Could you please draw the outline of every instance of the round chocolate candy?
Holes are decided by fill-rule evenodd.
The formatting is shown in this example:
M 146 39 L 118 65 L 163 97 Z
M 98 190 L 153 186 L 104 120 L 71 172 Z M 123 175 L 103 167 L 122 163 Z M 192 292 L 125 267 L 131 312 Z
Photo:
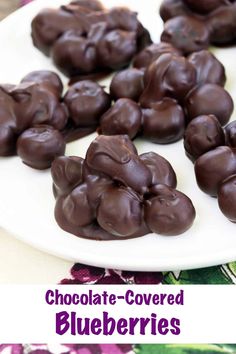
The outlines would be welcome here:
M 83 227 L 88 225 L 92 223 L 95 219 L 95 211 L 91 207 L 88 201 L 87 190 L 88 192 L 87 184 L 85 183 L 76 187 L 64 200 L 62 206 L 64 215 L 67 221 L 71 224 L 76 226 Z
M 51 174 L 55 185 L 57 190 L 57 195 L 61 195 L 65 194 L 69 192 L 82 182 L 82 168 L 84 160 L 79 157 L 72 157 L 60 156 L 55 159 L 52 164 L 51 169 Z
M 76 126 L 89 126 L 93 125 L 96 126 L 102 114 L 106 112 L 109 109 L 111 102 L 110 96 L 108 95 L 100 85 L 92 81 L 85 80 L 77 83 L 71 86 L 65 96 L 64 101 L 68 108 L 71 118 Z
M 17 141 L 17 153 L 21 158 L 24 163 L 29 166 L 38 169 L 46 169 L 50 167 L 54 159 L 59 156 L 64 154 L 66 145 L 63 137 L 59 131 L 54 129 L 50 126 L 44 125 L 36 126 L 24 131 L 20 136 Z
M 225 216 L 232 222 L 236 222 L 236 173 L 225 180 L 223 182 L 220 186 L 218 192 L 218 202 L 220 209 Z
M 147 201 L 144 210 L 145 220 L 148 226 L 152 232 L 163 235 L 171 236 L 180 234 L 188 230 L 192 225 L 196 215 L 194 207 L 191 201 L 187 196 L 180 192 L 165 185 L 160 184 L 155 186 L 155 197 L 154 197 Z
M 185 100 L 185 106 L 188 116 L 189 121 L 201 115 L 208 115 L 212 114 L 216 116 L 222 126 L 223 126 L 228 122 L 233 111 L 234 106 L 233 101 L 231 97 L 228 92 L 224 90 L 221 86 L 213 84 L 207 84 L 196 87 L 192 90 L 187 96 Z
M 128 98 L 137 101 L 142 93 L 144 88 L 144 83 L 143 81 L 144 71 L 133 68 L 130 68 L 119 72 L 115 74 L 111 82 L 110 89 L 110 93 L 112 97 L 116 100 L 120 98 Z
M 181 55 L 181 52 L 169 43 L 162 42 L 158 43 L 159 44 L 154 43 L 149 46 L 145 48 L 139 53 L 135 56 L 133 63 L 133 67 L 141 69 L 146 69 L 152 62 L 158 59 L 161 55 L 170 53 L 176 55 L 176 56 Z
M 136 36 L 135 32 L 129 32 L 122 30 L 118 29 L 109 32 L 98 42 L 97 47 L 98 62 L 98 66 L 108 68 L 114 70 L 120 69 L 128 65 L 130 61 L 137 51 L 137 43 Z
M 168 98 L 164 98 L 163 100 L 157 103 L 151 108 L 143 109 L 143 135 L 155 143 L 163 144 L 167 144 L 175 142 L 182 138 L 184 133 L 185 127 L 185 120 L 184 113 L 181 106 L 177 104 L 175 100 Z
M 152 186 L 154 186 L 157 184 L 164 184 L 169 186 L 173 188 L 176 188 L 177 182 L 176 175 L 171 165 L 166 159 L 159 155 L 153 152 L 149 152 L 139 155 L 140 158 L 150 170 L 152 174 Z
M 70 2 L 71 5 L 75 5 L 89 9 L 95 11 L 100 11 L 104 10 L 104 8 L 100 1 L 96 0 L 91 1 L 89 0 L 74 0 Z
M 224 87 L 226 80 L 225 69 L 221 62 L 216 58 L 213 54 L 206 50 L 201 50 L 203 51 L 196 52 L 192 54 L 188 57 L 189 62 L 195 67 L 197 74 L 197 83 L 202 85 L 203 84 L 210 83 L 219 85 Z
M 236 121 L 232 121 L 234 122 L 230 122 L 225 128 L 226 144 L 232 147 L 236 148 Z
M 47 70 L 37 70 L 39 71 L 35 71 L 31 72 L 24 77 L 21 81 L 21 83 L 28 82 L 34 82 L 40 84 L 45 84 L 57 93 L 59 97 L 61 96 L 63 89 L 63 85 L 61 80 L 59 76 L 54 72 Z
M 183 0 L 183 3 L 187 6 L 193 11 L 204 15 L 209 13 L 223 5 L 229 5 L 231 1 L 227 0 L 197 0 L 199 1 L 193 0 Z
M 187 54 L 204 49 L 208 48 L 210 41 L 210 34 L 208 28 L 203 20 L 188 16 L 177 16 L 167 21 L 164 26 L 164 31 L 162 32 L 161 39 L 162 41 L 170 43 L 180 50 L 185 54 Z
M 194 118 L 188 125 L 184 135 L 184 146 L 186 153 L 193 161 L 205 153 L 219 146 L 223 146 L 225 144 L 225 140 L 224 131 L 216 117 L 212 115 L 205 115 Z
M 190 11 L 188 7 L 184 5 L 184 4 L 183 0 L 163 0 L 160 9 L 160 15 L 163 21 L 165 22 L 170 19 L 174 17 L 188 14 Z
M 217 196 L 218 189 L 221 183 L 228 177 L 236 173 L 236 150 L 226 146 L 217 147 L 217 148 L 206 153 L 198 158 L 195 163 L 195 173 L 197 182 L 200 189 L 204 192 L 212 196 Z
M 210 13 L 207 19 L 207 24 L 210 31 L 211 42 L 215 44 L 228 44 L 233 43 L 236 37 L 235 33 L 236 29 L 236 3 L 234 3 L 229 6 L 222 6 L 218 8 Z
M 113 135 L 126 134 L 132 139 L 137 135 L 140 129 L 141 125 L 142 115 L 142 111 L 139 105 L 133 101 L 127 98 L 123 98 L 118 100 L 101 118 L 100 125 L 100 130 L 102 134 L 107 135 Z
M 65 6 L 58 9 L 44 9 L 39 12 L 33 20 L 31 25 L 32 29 L 32 36 L 34 45 L 42 51 L 48 56 L 50 52 L 50 48 L 57 39 L 66 31 L 75 30 L 81 36 L 84 30 L 84 29 L 82 24 L 75 15 L 72 11 L 67 11 Z
M 140 197 L 136 193 L 130 189 L 121 187 L 112 187 L 107 190 L 103 195 L 99 206 L 97 212 L 97 220 L 100 226 L 105 230 L 111 234 L 120 237 L 126 237 L 136 233 L 140 229 L 142 222 L 142 210 Z
M 164 54 L 155 61 L 150 65 L 145 74 L 144 81 L 146 86 L 143 93 L 140 98 L 140 102 L 142 107 L 149 108 L 158 101 L 162 100 L 165 97 L 169 97 L 174 98 L 178 100 L 183 100 L 186 95 L 196 84 L 196 71 L 194 67 L 186 58 L 169 54 Z
M 81 74 L 86 74 L 96 70 L 97 64 L 97 52 L 95 47 L 93 43 L 85 38 L 80 36 L 76 32 L 72 31 L 66 31 L 54 44 L 52 48 L 52 57 L 57 67 L 67 76 L 73 76 Z
M 86 158 L 86 163 L 90 169 L 94 170 L 98 173 L 102 173 L 110 177 L 115 181 L 126 186 L 131 188 L 142 195 L 147 192 L 148 188 L 151 184 L 152 178 L 151 172 L 148 168 L 135 152 L 133 145 L 127 135 L 122 135 L 108 136 L 100 135 L 93 141 L 87 151 Z

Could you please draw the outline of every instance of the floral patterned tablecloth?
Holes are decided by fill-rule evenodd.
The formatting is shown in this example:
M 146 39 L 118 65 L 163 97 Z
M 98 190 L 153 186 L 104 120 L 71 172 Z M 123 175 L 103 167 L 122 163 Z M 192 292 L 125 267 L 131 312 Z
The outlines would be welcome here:
M 119 271 L 115 270 L 91 267 L 80 264 L 72 264 L 34 249 L 9 236 L 4 230 L 0 230 L 0 283 L 25 283 L 29 284 L 38 283 L 81 284 L 179 284 L 236 284 L 236 262 L 225 265 L 195 270 L 172 272 L 151 272 L 147 273 L 141 272 Z M 196 354 L 209 354 L 232 353 L 236 354 L 236 345 L 199 344 L 193 345 L 167 345 L 163 344 L 155 345 L 138 345 L 125 344 L 120 345 L 112 344 L 63 345 L 15 344 L 0 344 L 0 353 L 5 354 L 94 354 Z M 19 4 L 24 5 L 32 0 L 21 0 Z

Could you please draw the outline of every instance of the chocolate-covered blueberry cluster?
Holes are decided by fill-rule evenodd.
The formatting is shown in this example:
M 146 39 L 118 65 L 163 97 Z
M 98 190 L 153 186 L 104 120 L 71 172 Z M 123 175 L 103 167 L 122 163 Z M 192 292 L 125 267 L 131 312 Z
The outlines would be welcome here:
M 0 85 L 0 156 L 9 156 L 17 154 L 21 157 L 24 163 L 36 169 L 45 169 L 50 167 L 54 158 L 64 154 L 66 143 L 95 131 L 99 123 L 100 116 L 110 107 L 111 101 L 110 97 L 99 84 L 91 81 L 82 81 L 71 86 L 63 98 L 62 96 L 63 86 L 61 81 L 58 75 L 50 71 L 34 71 L 25 76 L 19 85 Z
M 114 105 L 101 117 L 99 132 L 106 135 L 127 134 L 132 139 L 139 135 L 143 136 L 156 143 L 165 144 L 174 142 L 182 138 L 187 125 L 196 117 L 202 115 L 214 115 L 218 121 L 220 125 L 225 125 L 229 120 L 233 110 L 233 102 L 231 97 L 224 87 L 226 79 L 224 67 L 213 54 L 205 50 L 194 53 L 187 57 L 182 56 L 181 52 L 177 50 L 170 44 L 162 42 L 158 44 L 153 44 L 145 49 L 135 57 L 134 62 L 135 67 L 118 72 L 113 78 L 110 87 L 111 96 L 115 101 Z
M 61 101 L 62 85 L 60 78 L 55 73 L 48 71 L 39 71 L 28 74 L 19 85 L 0 85 L 0 156 L 9 156 L 17 153 L 27 165 L 35 168 L 42 169 L 50 167 L 52 160 L 57 156 L 64 154 L 65 148 L 65 142 L 61 132 L 67 124 L 68 118 L 68 114 L 67 109 Z
M 176 190 L 176 175 L 169 162 L 162 157 L 152 152 L 143 154 L 139 156 L 135 147 L 127 135 L 107 136 L 100 135 L 93 141 L 87 151 L 86 158 L 72 157 L 59 157 L 52 163 L 52 175 L 54 183 L 54 192 L 56 199 L 55 215 L 57 222 L 62 229 L 77 236 L 100 240 L 118 240 L 142 236 L 151 232 L 163 235 L 177 235 L 186 231 L 193 223 L 195 216 L 195 210 L 190 199 L 182 193 Z
M 148 31 L 144 28 L 137 18 L 137 14 L 127 8 L 117 7 L 110 9 L 105 9 L 99 1 L 95 0 L 76 0 L 67 5 L 62 6 L 58 9 L 45 8 L 32 20 L 32 36 L 34 45 L 46 55 L 51 55 L 56 66 L 65 74 L 70 77 L 77 76 L 95 75 L 100 72 L 110 71 L 122 68 L 128 65 L 135 54 L 151 42 Z
M 160 15 L 165 23 L 163 32 L 161 38 L 163 41 L 171 43 L 177 48 L 187 54 L 207 48 L 210 44 L 221 45 L 231 44 L 235 42 L 236 38 L 236 2 L 233 0 L 164 0 L 160 9 Z

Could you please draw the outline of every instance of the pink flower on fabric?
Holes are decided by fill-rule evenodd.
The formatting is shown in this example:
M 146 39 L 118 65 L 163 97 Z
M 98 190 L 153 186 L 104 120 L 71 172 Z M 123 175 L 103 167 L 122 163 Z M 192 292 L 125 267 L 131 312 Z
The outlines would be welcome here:
M 100 268 L 84 265 L 78 263 L 73 266 L 71 270 L 71 274 L 72 278 L 68 279 L 63 279 L 60 284 L 118 284 L 159 284 L 163 279 L 162 273 L 158 272 L 147 272 L 123 271 L 115 270 Z

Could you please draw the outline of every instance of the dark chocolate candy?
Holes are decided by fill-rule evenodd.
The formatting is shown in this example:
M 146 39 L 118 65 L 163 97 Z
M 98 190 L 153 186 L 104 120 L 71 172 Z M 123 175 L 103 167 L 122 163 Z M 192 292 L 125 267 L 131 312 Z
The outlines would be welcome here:
M 87 184 L 83 183 L 74 188 L 70 194 L 63 199 L 62 209 L 65 217 L 68 222 L 69 223 L 75 226 L 82 227 L 86 226 L 92 223 L 95 219 L 95 213 L 89 203 L 87 194 L 88 190 Z
M 66 145 L 64 139 L 59 131 L 50 126 L 44 125 L 36 126 L 24 131 L 20 136 L 17 141 L 17 153 L 21 158 L 24 163 L 29 166 L 38 169 L 46 169 L 50 167 L 53 161 L 56 157 L 64 154 Z
M 188 57 L 189 62 L 195 67 L 197 74 L 197 83 L 199 84 L 203 84 L 210 83 L 219 85 L 224 87 L 226 80 L 225 69 L 221 62 L 216 58 L 213 54 L 206 50 L 201 50 L 203 51 L 196 52 L 192 54 Z
M 73 190 L 75 187 L 81 183 L 83 179 L 82 174 L 83 159 L 79 157 L 72 157 L 60 156 L 55 159 L 52 164 L 51 168 L 51 172 L 54 183 L 58 192 L 57 195 L 61 195 L 66 194 Z
M 232 147 L 236 148 L 236 121 L 232 121 L 234 122 L 230 122 L 225 128 L 226 144 Z
M 145 83 L 146 85 L 143 93 L 140 98 L 140 102 L 142 107 L 149 108 L 158 101 L 162 100 L 165 97 L 169 97 L 174 98 L 178 100 L 182 100 L 185 96 L 196 84 L 196 71 L 194 67 L 186 58 L 169 54 L 164 54 L 155 61 L 150 65 L 145 74 Z
M 96 75 L 100 72 L 106 73 L 110 70 L 116 70 L 128 66 L 134 55 L 152 42 L 149 33 L 137 19 L 137 14 L 129 9 L 122 7 L 118 7 L 107 10 L 98 4 L 92 6 L 82 3 L 74 1 L 73 2 L 58 9 L 44 9 L 32 20 L 32 36 L 34 45 L 46 54 L 52 54 L 53 59 L 58 68 L 67 76 Z
M 212 196 L 217 196 L 217 192 L 220 185 L 226 178 L 236 173 L 236 150 L 232 148 L 225 146 L 221 146 L 204 154 L 197 159 L 195 165 L 195 173 L 197 182 L 200 189 L 204 192 Z
M 142 220 L 143 216 L 142 209 L 141 199 L 137 193 L 132 190 L 128 188 L 120 187 L 111 187 L 104 193 L 101 199 L 100 204 L 97 211 L 97 220 L 100 226 L 105 230 L 115 236 L 120 237 L 130 236 L 138 232 L 142 224 Z
M 28 82 L 34 82 L 34 83 L 47 85 L 58 94 L 59 97 L 61 97 L 63 90 L 63 85 L 61 80 L 59 76 L 54 72 L 47 70 L 37 70 L 39 71 L 35 71 L 31 72 L 24 77 L 21 81 L 21 83 Z
M 84 127 L 94 125 L 98 125 L 98 122 L 102 114 L 110 107 L 111 101 L 110 97 L 104 90 L 100 85 L 92 81 L 85 80 L 77 83 L 71 86 L 65 96 L 64 101 L 68 108 L 70 116 L 73 122 L 78 126 Z
M 101 118 L 100 123 L 100 130 L 101 134 L 108 135 L 113 135 L 126 134 L 132 139 L 137 135 L 141 127 L 142 117 L 142 111 L 139 105 L 135 102 L 127 98 L 123 98 L 118 100 Z
M 188 125 L 184 135 L 184 146 L 186 153 L 193 161 L 205 153 L 219 146 L 225 145 L 225 138 L 224 131 L 216 117 L 212 115 L 205 115 L 194 118 Z
M 235 222 L 236 222 L 236 173 L 225 180 L 223 182 L 220 186 L 218 192 L 218 203 L 220 208 L 222 212 L 230 221 Z
M 193 0 L 183 0 L 184 4 L 185 4 L 194 12 L 196 12 L 200 14 L 207 14 L 218 8 L 223 5 L 229 5 L 231 1 L 227 0 L 197 0 L 199 1 Z
M 207 115 L 212 114 L 216 116 L 222 126 L 228 122 L 233 111 L 234 104 L 232 99 L 228 92 L 224 90 L 221 86 L 213 84 L 204 84 L 206 85 L 201 85 L 193 89 L 187 96 L 185 102 L 185 107 L 188 115 L 188 119 L 191 120 L 201 115 Z
M 143 81 L 144 71 L 133 68 L 130 68 L 119 72 L 115 74 L 111 82 L 110 87 L 110 93 L 113 99 L 118 100 L 116 99 L 123 98 L 127 98 L 131 99 L 135 101 L 138 101 L 141 94 L 142 94 L 144 87 L 144 83 Z
M 204 49 L 208 48 L 210 41 L 210 33 L 206 25 L 203 20 L 188 16 L 177 16 L 167 21 L 164 26 L 164 31 L 162 32 L 161 39 L 162 41 L 170 43 L 180 50 L 185 54 L 187 54 Z
M 169 43 L 163 42 L 158 43 L 158 44 L 154 43 L 142 50 L 141 52 L 136 55 L 133 62 L 133 66 L 140 69 L 146 69 L 152 62 L 156 60 L 163 54 L 167 54 L 169 53 L 177 56 L 182 54 L 181 53 L 181 52 Z
M 89 168 L 94 169 L 99 172 L 103 173 L 118 182 L 133 189 L 137 192 L 142 193 L 146 192 L 151 183 L 152 178 L 150 170 L 146 166 L 134 152 L 133 148 L 130 145 L 130 141 L 127 135 L 106 136 L 100 135 L 91 144 L 87 151 L 86 158 L 86 162 Z
M 155 186 L 155 196 L 146 202 L 144 212 L 146 222 L 151 231 L 162 235 L 166 235 L 171 236 L 180 234 L 188 230 L 191 226 L 195 218 L 195 210 L 191 201 L 187 196 L 180 192 L 165 185 L 160 184 Z
M 94 44 L 85 38 L 80 36 L 76 31 L 66 31 L 54 44 L 52 48 L 52 57 L 58 69 L 62 71 L 65 75 L 70 76 L 75 76 L 81 74 L 87 74 L 96 70 L 97 62 L 97 52 Z
M 55 160 L 52 167 L 52 175 L 54 182 L 54 188 L 56 199 L 55 216 L 59 226 L 65 230 L 78 236 L 96 240 L 117 240 L 142 236 L 150 232 L 149 223 L 153 230 L 165 234 L 178 234 L 185 231 L 192 224 L 195 214 L 194 208 L 187 197 L 171 188 L 159 183 L 165 183 L 176 187 L 176 176 L 170 164 L 162 157 L 154 153 L 148 153 L 138 156 L 135 148 L 128 136 L 120 135 L 111 137 L 99 136 L 93 141 L 88 150 L 85 160 L 73 157 L 61 157 Z M 161 198 L 165 200 L 170 198 L 170 192 L 172 196 L 171 202 L 167 202 L 171 218 L 166 217 L 157 219 L 157 214 L 161 216 L 160 209 L 157 208 L 155 199 L 159 198 L 161 203 Z M 164 212 L 168 211 L 163 205 Z
M 145 137 L 156 143 L 163 144 L 167 144 L 172 143 L 182 138 L 184 133 L 185 125 L 185 120 L 184 113 L 181 107 L 175 100 L 168 98 L 164 98 L 163 100 L 157 103 L 151 108 L 143 109 L 143 123 L 142 130 L 144 137 Z
M 163 0 L 163 1 L 160 8 L 160 15 L 164 22 L 165 22 L 170 19 L 177 16 L 185 15 L 190 13 L 190 9 L 186 6 L 184 4 L 183 0 Z
M 234 3 L 229 6 L 222 6 L 218 8 L 214 11 L 210 13 L 207 19 L 207 24 L 210 31 L 211 41 L 213 44 L 217 44 L 221 45 L 230 44 L 235 41 L 236 37 L 235 32 L 236 34 L 236 3 Z
M 140 155 L 140 158 L 151 171 L 152 173 L 152 186 L 154 186 L 157 184 L 164 184 L 173 188 L 176 188 L 177 182 L 176 174 L 175 173 L 171 165 L 166 159 L 159 155 L 153 152 L 149 152 Z

